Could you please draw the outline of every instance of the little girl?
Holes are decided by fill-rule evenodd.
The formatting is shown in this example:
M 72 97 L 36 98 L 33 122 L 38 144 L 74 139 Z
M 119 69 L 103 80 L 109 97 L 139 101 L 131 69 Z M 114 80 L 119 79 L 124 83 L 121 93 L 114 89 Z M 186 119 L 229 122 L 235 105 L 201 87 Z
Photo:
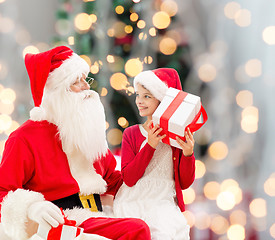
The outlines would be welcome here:
M 177 137 L 177 141 L 181 147 L 181 149 L 170 146 L 161 142 L 165 135 L 161 135 L 162 129 L 157 125 L 152 127 L 152 115 L 163 98 L 168 87 L 171 87 L 182 90 L 181 84 L 178 74 L 174 69 L 164 68 L 160 68 L 152 71 L 144 71 L 137 75 L 134 80 L 134 86 L 136 93 L 136 103 L 139 113 L 143 117 L 147 117 L 147 121 L 143 124 L 131 126 L 124 131 L 122 143 L 121 156 L 121 170 L 124 182 L 117 194 L 114 203 L 114 213 L 116 217 L 133 217 L 142 219 L 149 225 L 151 232 L 151 238 L 154 240 L 188 240 L 190 228 L 182 212 L 185 210 L 183 199 L 182 190 L 187 188 L 193 183 L 195 174 L 195 160 L 193 152 L 194 142 L 193 136 L 189 129 L 185 133 L 186 143 Z

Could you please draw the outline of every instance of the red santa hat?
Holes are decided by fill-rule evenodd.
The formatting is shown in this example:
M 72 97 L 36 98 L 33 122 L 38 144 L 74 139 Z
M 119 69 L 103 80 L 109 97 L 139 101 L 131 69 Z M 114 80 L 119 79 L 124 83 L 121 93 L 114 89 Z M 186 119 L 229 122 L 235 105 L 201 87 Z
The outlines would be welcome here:
M 44 90 L 46 83 L 52 85 L 56 87 L 60 85 L 67 87 L 73 82 L 77 79 L 77 77 L 83 73 L 87 74 L 89 70 L 89 65 L 80 57 L 76 54 L 69 48 L 65 46 L 60 46 L 52 49 L 48 51 L 36 54 L 26 54 L 25 59 L 25 63 L 26 67 L 30 80 L 31 90 L 34 102 L 35 107 L 39 107 L 42 101 L 43 95 Z
M 176 70 L 171 68 L 159 68 L 157 69 L 144 71 L 138 74 L 134 79 L 134 87 L 136 91 L 137 89 L 137 84 L 139 84 L 143 86 L 152 93 L 154 97 L 161 101 L 164 97 L 167 90 L 170 87 L 182 90 L 182 88 L 179 76 Z

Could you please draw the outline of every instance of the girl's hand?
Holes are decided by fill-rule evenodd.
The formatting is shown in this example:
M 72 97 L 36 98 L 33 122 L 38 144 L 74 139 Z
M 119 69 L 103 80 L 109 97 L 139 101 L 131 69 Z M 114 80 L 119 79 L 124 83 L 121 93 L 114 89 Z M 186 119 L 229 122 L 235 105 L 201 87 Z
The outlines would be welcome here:
M 159 135 L 163 129 L 161 128 L 160 127 L 158 124 L 153 127 L 152 126 L 153 121 L 150 121 L 146 128 L 146 130 L 148 133 L 148 143 L 151 147 L 156 148 L 159 143 L 162 139 L 166 137 L 166 134 L 160 135 Z
M 184 156 L 191 156 L 193 153 L 194 144 L 195 142 L 193 136 L 193 132 L 192 134 L 189 128 L 188 128 L 185 134 L 186 141 L 184 141 L 178 137 L 176 137 L 176 139 L 177 143 L 181 146 Z

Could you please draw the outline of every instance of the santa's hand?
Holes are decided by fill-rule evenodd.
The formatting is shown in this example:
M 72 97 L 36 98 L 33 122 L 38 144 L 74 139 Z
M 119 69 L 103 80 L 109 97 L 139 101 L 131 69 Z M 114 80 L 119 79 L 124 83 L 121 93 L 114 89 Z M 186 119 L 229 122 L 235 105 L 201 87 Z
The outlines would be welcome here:
M 47 227 L 56 227 L 60 224 L 64 224 L 64 218 L 61 211 L 56 205 L 49 201 L 39 201 L 41 202 L 36 202 L 30 205 L 29 209 L 28 210 L 28 218 L 36 222 L 40 225 Z

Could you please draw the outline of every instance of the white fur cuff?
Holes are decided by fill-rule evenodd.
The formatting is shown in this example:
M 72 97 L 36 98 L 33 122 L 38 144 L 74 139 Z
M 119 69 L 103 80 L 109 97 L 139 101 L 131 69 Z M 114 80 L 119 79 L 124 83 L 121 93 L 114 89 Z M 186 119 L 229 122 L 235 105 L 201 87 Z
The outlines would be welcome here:
M 43 194 L 36 192 L 22 189 L 18 189 L 15 191 L 10 191 L 4 199 L 2 203 L 1 214 L 1 220 L 4 232 L 13 239 L 20 240 L 27 240 L 28 238 L 25 225 L 28 221 L 27 212 L 29 207 L 32 203 L 45 200 Z

